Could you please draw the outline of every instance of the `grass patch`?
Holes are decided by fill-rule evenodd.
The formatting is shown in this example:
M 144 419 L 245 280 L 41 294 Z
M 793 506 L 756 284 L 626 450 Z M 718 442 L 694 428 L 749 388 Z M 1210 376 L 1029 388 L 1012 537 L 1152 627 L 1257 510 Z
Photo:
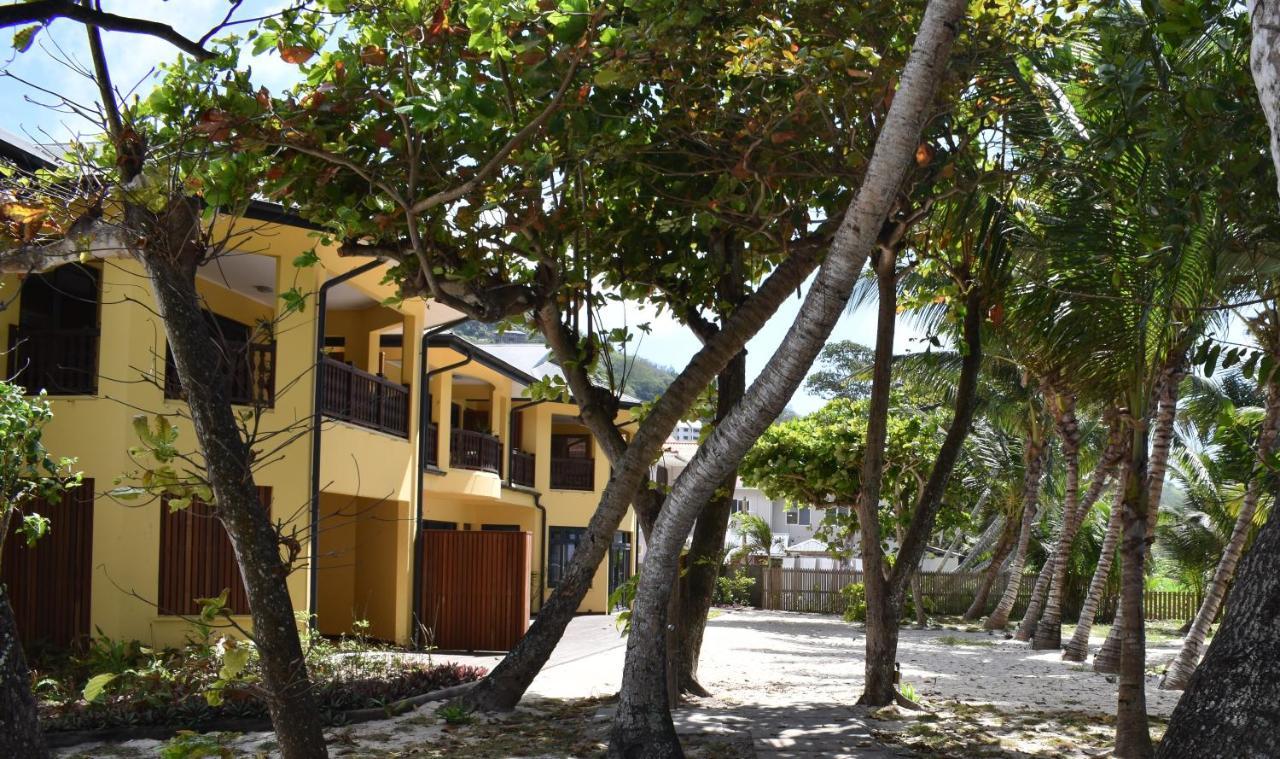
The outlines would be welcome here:
M 991 647 L 996 645 L 993 641 L 969 638 L 951 635 L 937 637 L 936 642 L 941 645 L 958 647 L 963 646 L 986 647 Z

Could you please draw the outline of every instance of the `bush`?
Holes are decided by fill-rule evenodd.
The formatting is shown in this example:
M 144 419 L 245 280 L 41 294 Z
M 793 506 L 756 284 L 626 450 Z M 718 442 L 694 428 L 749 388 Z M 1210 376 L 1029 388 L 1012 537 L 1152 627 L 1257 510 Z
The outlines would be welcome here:
M 843 617 L 846 622 L 865 622 L 867 609 L 865 587 L 862 583 L 852 583 L 841 589 L 841 595 L 844 601 L 844 608 Z
M 745 569 L 738 568 L 732 577 L 724 576 L 718 577 L 713 595 L 713 602 L 717 605 L 731 605 L 740 606 L 749 604 L 751 591 L 755 584 L 755 579 L 747 575 Z
M 66 659 L 37 674 L 41 724 L 46 731 L 90 730 L 109 727 L 160 726 L 202 729 L 226 719 L 268 719 L 268 711 L 258 689 L 252 686 L 261 665 L 255 652 L 250 652 L 243 681 L 219 683 L 226 653 L 232 647 L 223 640 L 200 635 L 182 647 L 158 650 L 114 642 L 100 636 L 84 657 Z M 304 634 L 308 669 L 312 677 L 317 705 L 326 724 L 339 724 L 348 710 L 379 707 L 404 698 L 477 680 L 487 672 L 482 668 L 451 663 L 437 663 L 417 654 L 369 645 L 361 636 L 332 640 Z M 97 680 L 91 703 L 82 698 L 86 683 Z M 208 698 L 214 690 L 220 698 Z

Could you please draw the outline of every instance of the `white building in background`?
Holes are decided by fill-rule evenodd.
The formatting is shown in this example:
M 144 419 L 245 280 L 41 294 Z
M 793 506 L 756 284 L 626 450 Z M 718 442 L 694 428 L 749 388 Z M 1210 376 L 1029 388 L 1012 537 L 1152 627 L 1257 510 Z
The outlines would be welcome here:
M 822 510 L 810 508 L 787 509 L 784 501 L 769 498 L 757 488 L 746 487 L 739 478 L 735 491 L 733 512 L 745 511 L 761 517 L 769 524 L 773 535 L 771 556 L 779 558 L 785 557 L 786 548 L 793 544 L 812 539 L 823 516 Z M 660 483 L 673 483 L 697 452 L 701 422 L 681 422 L 664 445 L 663 453 L 655 466 L 654 479 Z M 740 538 L 731 528 L 726 537 L 726 548 L 730 549 L 740 544 Z

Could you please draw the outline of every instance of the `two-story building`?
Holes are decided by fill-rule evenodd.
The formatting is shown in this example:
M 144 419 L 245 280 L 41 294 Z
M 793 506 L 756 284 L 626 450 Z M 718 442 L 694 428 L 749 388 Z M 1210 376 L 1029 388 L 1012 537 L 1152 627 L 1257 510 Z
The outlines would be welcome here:
M 269 203 L 255 203 L 233 231 L 235 246 L 200 268 L 196 285 L 221 351 L 232 398 L 253 434 L 259 462 L 255 475 L 265 505 L 298 558 L 287 580 L 295 608 L 325 633 L 349 633 L 355 620 L 367 621 L 372 636 L 407 643 L 414 639 L 458 648 L 503 649 L 518 639 L 558 576 L 608 479 L 608 464 L 578 423 L 573 404 L 525 401 L 525 389 L 539 378 L 482 349 L 438 332 L 459 314 L 429 300 L 396 301 L 382 262 L 339 257 L 305 222 Z M 35 506 L 52 519 L 51 533 L 32 548 L 7 539 L 0 574 L 8 585 L 24 640 L 66 646 L 94 632 L 163 646 L 188 636 L 197 599 L 229 591 L 229 606 L 241 616 L 249 610 L 229 540 L 206 503 L 171 511 L 161 499 L 121 500 L 111 493 L 135 479 L 142 463 L 129 453 L 138 443 L 131 421 L 139 414 L 167 416 L 180 431 L 179 447 L 196 454 L 181 382 L 170 359 L 147 275 L 139 263 L 123 256 L 0 278 L 0 327 L 11 381 L 50 397 L 54 417 L 44 435 L 52 455 L 75 457 L 86 481 L 59 504 Z M 635 559 L 624 547 L 634 530 L 629 516 L 609 566 L 603 567 L 581 610 L 606 611 L 610 578 L 630 575 Z M 48 155 L 10 135 L 0 135 L 0 158 L 30 169 L 48 164 Z M 313 249 L 319 262 L 299 269 L 293 260 Z M 301 294 L 304 308 L 285 308 L 284 293 Z

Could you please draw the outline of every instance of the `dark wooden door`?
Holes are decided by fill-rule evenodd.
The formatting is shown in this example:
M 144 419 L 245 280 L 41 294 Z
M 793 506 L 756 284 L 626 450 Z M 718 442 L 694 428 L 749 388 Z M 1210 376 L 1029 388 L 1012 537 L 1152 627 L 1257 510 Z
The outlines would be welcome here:
M 28 510 L 42 514 L 50 520 L 50 531 L 33 546 L 28 547 L 23 537 L 16 532 L 17 522 L 15 518 L 4 544 L 0 578 L 7 585 L 23 645 L 29 650 L 45 647 L 66 648 L 87 637 L 90 631 L 94 481 L 86 478 L 79 487 L 67 492 L 58 504 L 33 504 Z
M 525 632 L 529 621 L 532 535 L 528 532 L 423 530 L 420 541 L 419 622 L 428 633 L 428 643 L 442 650 L 508 651 Z

